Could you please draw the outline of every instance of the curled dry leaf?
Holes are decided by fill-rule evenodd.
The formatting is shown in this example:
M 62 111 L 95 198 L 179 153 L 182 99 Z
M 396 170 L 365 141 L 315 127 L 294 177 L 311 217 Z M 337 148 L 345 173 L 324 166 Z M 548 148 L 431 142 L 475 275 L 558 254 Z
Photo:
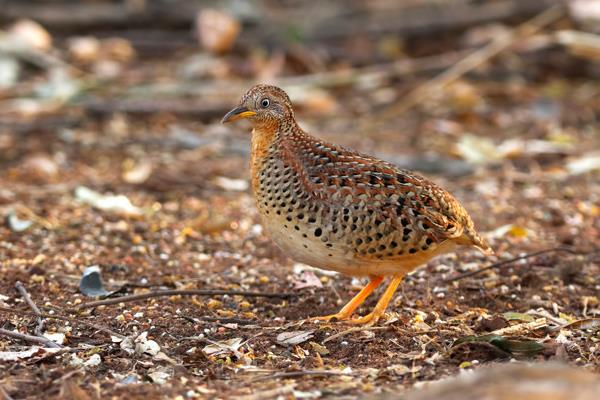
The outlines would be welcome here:
M 300 289 L 310 287 L 315 287 L 320 288 L 324 286 L 321 281 L 312 270 L 304 270 L 299 277 L 293 277 L 292 284 L 294 285 L 294 289 Z
M 306 331 L 282 332 L 277 336 L 276 340 L 279 344 L 284 345 L 296 345 L 305 342 L 314 336 L 314 330 Z
M 208 345 L 203 348 L 203 352 L 208 355 L 220 355 L 234 353 L 232 354 L 237 354 L 239 349 L 243 343 L 243 338 L 234 338 L 230 339 L 216 342 L 212 342 Z
M 160 351 L 161 349 L 157 342 L 154 341 L 147 338 L 148 332 L 143 332 L 134 340 L 135 346 L 135 353 L 138 355 L 147 354 L 152 356 L 156 356 Z

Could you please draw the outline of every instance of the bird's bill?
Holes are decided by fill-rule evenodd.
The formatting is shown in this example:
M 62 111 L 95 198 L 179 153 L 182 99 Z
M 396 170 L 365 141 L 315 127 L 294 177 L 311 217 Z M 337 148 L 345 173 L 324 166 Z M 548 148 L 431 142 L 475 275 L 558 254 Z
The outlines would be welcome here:
M 256 115 L 256 112 L 248 110 L 248 108 L 244 106 L 238 106 L 233 109 L 226 114 L 223 118 L 221 122 L 224 123 L 231 122 Z

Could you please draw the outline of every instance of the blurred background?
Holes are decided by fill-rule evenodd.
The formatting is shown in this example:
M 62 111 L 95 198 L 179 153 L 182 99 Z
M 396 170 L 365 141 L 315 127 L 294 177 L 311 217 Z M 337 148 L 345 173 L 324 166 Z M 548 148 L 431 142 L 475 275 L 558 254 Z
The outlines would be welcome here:
M 218 119 L 256 82 L 279 84 L 292 96 L 301 123 L 309 132 L 434 176 L 445 185 L 460 181 L 468 189 L 462 198 L 474 196 L 471 212 L 486 214 L 478 223 L 485 231 L 511 224 L 507 232 L 525 235 L 532 216 L 560 236 L 566 207 L 589 217 L 598 215 L 596 186 L 588 187 L 585 173 L 597 171 L 600 53 L 600 3 L 592 0 L 488 1 L 350 1 L 346 2 L 272 1 L 9 1 L 2 1 L 0 50 L 0 202 L 12 204 L 23 184 L 27 195 L 57 187 L 69 194 L 80 184 L 160 201 L 182 198 L 182 194 L 205 200 L 213 195 L 247 194 L 248 126 L 221 126 Z M 536 205 L 550 193 L 539 183 L 556 185 L 552 197 L 573 199 L 570 205 L 554 204 L 545 212 L 523 213 L 523 206 Z M 567 227 L 564 241 L 579 240 Z M 216 219 L 227 225 L 228 218 L 219 213 Z M 541 239 L 548 239 L 540 229 L 533 229 Z
M 191 360 L 176 343 L 192 329 L 208 329 L 213 340 L 231 338 L 213 322 L 172 321 L 176 309 L 218 317 L 297 319 L 333 311 L 361 282 L 309 271 L 287 259 L 262 232 L 249 186 L 249 124 L 221 125 L 219 120 L 255 83 L 274 83 L 289 92 L 302 128 L 316 136 L 378 156 L 426 175 L 456 195 L 464 204 L 501 259 L 563 245 L 583 254 L 596 251 L 600 238 L 600 0 L 404 0 L 344 1 L 198 0 L 0 0 L 0 217 L 0 290 L 11 294 L 16 280 L 27 283 L 39 302 L 67 307 L 85 298 L 76 289 L 81 272 L 90 265 L 102 265 L 105 282 L 114 288 L 124 284 L 169 287 L 228 287 L 272 291 L 310 291 L 291 306 L 260 300 L 246 306 L 235 300 L 218 304 L 202 300 L 171 304 L 136 318 L 124 307 L 107 310 L 102 321 L 125 334 L 133 325 L 144 330 L 151 315 L 155 337 L 171 326 L 170 337 L 159 343 L 172 358 L 189 362 L 219 380 L 231 372 L 204 359 Z M 598 259 L 557 253 L 505 273 L 493 272 L 449 293 L 439 279 L 486 265 L 483 256 L 470 253 L 459 258 L 452 254 L 433 262 L 410 279 L 396 305 L 409 319 L 425 306 L 439 313 L 432 320 L 460 314 L 472 306 L 492 314 L 509 310 L 524 312 L 542 307 L 563 323 L 599 313 L 597 294 L 600 287 Z M 427 363 L 418 359 L 429 378 L 461 363 L 443 357 Z M 374 342 L 380 358 L 361 359 L 371 367 L 389 368 L 388 342 Z M 586 349 L 589 338 L 580 338 L 587 358 L 566 349 L 563 358 L 598 362 L 598 349 Z M 343 351 L 324 357 L 325 365 L 350 363 Z M 136 373 L 154 371 L 150 365 L 126 366 Z M 402 374 L 387 370 L 387 378 L 406 384 Z M 470 333 L 488 329 L 469 319 Z M 414 370 L 407 380 L 423 378 Z M 256 358 L 255 365 L 273 366 Z M 409 352 L 414 344 L 401 342 Z

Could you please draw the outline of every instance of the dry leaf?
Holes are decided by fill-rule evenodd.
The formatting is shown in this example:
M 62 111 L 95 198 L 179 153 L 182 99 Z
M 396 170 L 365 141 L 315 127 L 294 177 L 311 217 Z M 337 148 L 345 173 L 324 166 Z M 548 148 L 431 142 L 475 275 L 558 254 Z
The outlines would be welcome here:
M 127 197 L 123 195 L 104 195 L 83 186 L 78 186 L 75 191 L 75 195 L 76 199 L 95 208 L 105 211 L 128 215 L 141 215 L 141 210 L 137 207 L 135 207 Z
M 315 331 L 301 331 L 287 332 L 283 332 L 278 335 L 276 339 L 279 344 L 284 345 L 294 345 L 302 343 L 308 340 L 314 336 L 313 333 Z
M 199 41 L 203 48 L 213 53 L 221 54 L 227 52 L 232 48 L 241 28 L 240 23 L 232 17 L 220 11 L 212 9 L 204 9 L 197 14 L 196 23 L 196 27 Z
M 34 356 L 43 356 L 48 353 L 54 353 L 61 350 L 60 348 L 44 348 L 37 346 L 33 346 L 27 350 L 21 351 L 8 351 L 0 352 L 0 361 L 17 361 L 21 359 L 25 359 L 30 358 Z

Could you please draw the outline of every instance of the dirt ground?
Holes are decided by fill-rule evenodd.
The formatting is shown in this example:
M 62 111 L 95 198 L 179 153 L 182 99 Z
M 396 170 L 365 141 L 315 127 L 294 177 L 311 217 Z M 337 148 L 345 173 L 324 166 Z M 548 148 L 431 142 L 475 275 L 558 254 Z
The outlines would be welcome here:
M 162 57 L 140 51 L 136 58 L 120 65 L 120 74 L 100 87 L 94 86 L 58 107 L 31 116 L 4 110 L 0 131 L 0 327 L 33 336 L 38 320 L 14 285 L 20 281 L 46 317 L 43 331 L 64 347 L 58 350 L 32 349 L 33 343 L 0 335 L 0 389 L 15 399 L 60 398 L 288 398 L 351 397 L 382 392 L 401 392 L 420 382 L 433 381 L 498 360 L 563 361 L 600 374 L 600 180 L 597 168 L 600 145 L 600 89 L 598 63 L 572 54 L 560 47 L 509 50 L 391 119 L 379 112 L 436 74 L 419 73 L 377 82 L 307 89 L 292 79 L 303 75 L 289 70 L 280 83 L 297 105 L 300 124 L 313 134 L 422 172 L 460 199 L 498 255 L 490 257 L 465 249 L 432 260 L 407 277 L 390 305 L 386 318 L 373 327 L 358 328 L 342 323 L 314 323 L 307 318 L 335 312 L 365 284 L 361 280 L 312 269 L 285 257 L 262 231 L 249 186 L 249 125 L 222 126 L 218 119 L 258 77 L 249 78 L 234 70 L 210 84 L 181 82 L 180 69 L 197 52 L 191 44 Z M 196 289 L 259 292 L 264 296 L 229 295 L 160 297 L 89 308 L 77 308 L 93 300 L 78 289 L 83 270 L 98 264 L 106 289 L 118 291 L 112 297 L 163 289 Z M 32 70 L 3 102 L 19 97 L 24 87 L 47 79 L 48 71 Z M 97 199 L 111 194 L 127 196 L 131 206 L 102 210 Z M 493 263 L 548 249 L 545 253 L 458 279 L 452 279 Z M 441 52 L 425 39 L 420 54 L 408 54 L 409 58 Z M 239 55 L 213 59 L 228 65 L 240 65 Z M 363 314 L 375 305 L 380 290 L 358 310 Z M 56 38 L 55 47 L 67 53 L 67 38 Z M 86 200 L 81 188 L 92 189 L 97 197 Z M 71 61 L 87 74 L 91 67 Z

